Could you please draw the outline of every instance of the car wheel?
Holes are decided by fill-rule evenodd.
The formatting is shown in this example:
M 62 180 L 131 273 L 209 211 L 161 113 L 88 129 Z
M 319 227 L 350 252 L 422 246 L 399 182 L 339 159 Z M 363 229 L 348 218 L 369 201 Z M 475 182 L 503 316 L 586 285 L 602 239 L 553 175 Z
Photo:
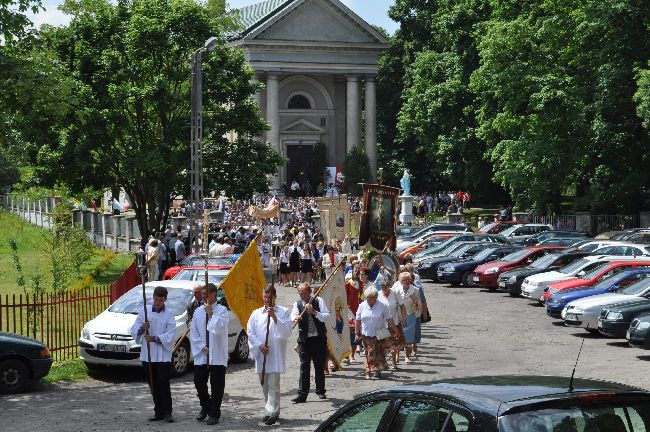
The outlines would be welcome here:
M 189 346 L 187 342 L 185 342 L 178 347 L 172 354 L 172 362 L 173 370 L 172 372 L 173 376 L 181 376 L 185 374 L 188 370 L 190 361 L 189 360 L 190 355 Z
M 468 271 L 469 272 L 465 272 L 462 276 L 462 282 L 463 286 L 468 287 L 472 286 L 472 281 L 471 276 L 472 278 L 472 273 Z
M 242 363 L 247 361 L 249 357 L 249 353 L 248 338 L 246 333 L 242 330 L 239 335 L 232 356 L 232 360 L 236 363 Z
M 15 359 L 9 359 L 0 363 L 0 393 L 6 394 L 9 393 L 17 393 L 26 389 L 30 382 L 30 376 L 28 367 L 22 361 Z
M 598 329 L 592 328 L 587 328 L 585 329 L 589 334 L 594 335 L 599 335 L 600 333 Z
M 512 297 L 519 297 L 520 295 L 520 293 L 517 293 L 509 292 L 509 295 Z

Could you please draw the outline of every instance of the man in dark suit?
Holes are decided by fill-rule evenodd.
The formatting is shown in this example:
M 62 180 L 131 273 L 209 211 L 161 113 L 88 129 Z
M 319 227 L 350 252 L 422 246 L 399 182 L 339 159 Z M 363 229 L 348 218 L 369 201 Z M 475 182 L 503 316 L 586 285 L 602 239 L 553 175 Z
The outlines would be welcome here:
M 312 291 L 309 283 L 302 283 L 297 287 L 300 298 L 294 305 L 291 314 L 291 320 L 298 323 L 299 330 L 298 339 L 298 349 L 300 360 L 300 372 L 298 396 L 291 401 L 295 403 L 305 403 L 310 387 L 310 368 L 313 361 L 315 372 L 316 393 L 321 400 L 326 398 L 324 367 L 327 357 L 327 343 L 325 323 L 330 314 L 324 301 L 319 297 L 312 298 Z M 304 310 L 304 315 L 300 316 Z
M 205 300 L 205 286 L 202 284 L 196 284 L 193 288 L 194 297 L 190 303 L 187 308 L 187 318 L 186 323 L 188 327 L 189 327 L 195 311 L 197 309 L 204 304 Z

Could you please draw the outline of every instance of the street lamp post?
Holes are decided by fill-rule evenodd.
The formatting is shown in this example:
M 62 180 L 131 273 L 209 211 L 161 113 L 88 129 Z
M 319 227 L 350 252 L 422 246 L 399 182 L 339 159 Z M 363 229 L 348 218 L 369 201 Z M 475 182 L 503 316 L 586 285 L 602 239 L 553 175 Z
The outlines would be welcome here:
M 202 137 L 202 53 L 213 51 L 216 47 L 218 43 L 218 38 L 212 37 L 205 41 L 204 46 L 198 49 L 192 54 L 191 61 L 191 171 L 191 196 L 192 208 L 189 234 L 191 243 L 194 235 L 194 241 L 191 247 L 194 251 L 198 253 L 200 249 L 198 241 L 198 235 L 199 231 L 198 226 L 203 210 L 203 163 L 202 158 L 203 154 Z

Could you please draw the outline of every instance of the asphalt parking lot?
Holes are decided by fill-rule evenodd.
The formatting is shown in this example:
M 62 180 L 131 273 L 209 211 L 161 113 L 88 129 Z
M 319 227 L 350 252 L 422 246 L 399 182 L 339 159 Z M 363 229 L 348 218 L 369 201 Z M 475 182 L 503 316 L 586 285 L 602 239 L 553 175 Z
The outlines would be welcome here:
M 402 365 L 401 371 L 387 373 L 384 379 L 365 381 L 361 362 L 327 378 L 328 400 L 320 401 L 311 395 L 306 404 L 294 405 L 289 400 L 296 394 L 298 358 L 290 347 L 288 371 L 282 378 L 282 404 L 281 419 L 272 429 L 287 431 L 311 431 L 339 407 L 358 394 L 385 386 L 475 375 L 521 374 L 570 376 L 581 342 L 586 341 L 575 376 L 618 381 L 650 390 L 650 376 L 646 374 L 650 352 L 628 347 L 624 340 L 614 340 L 591 336 L 582 330 L 568 328 L 547 317 L 543 308 L 521 298 L 512 298 L 500 292 L 489 292 L 475 288 L 453 288 L 440 284 L 425 283 L 425 291 L 434 320 L 423 327 L 423 338 L 416 364 Z M 139 370 L 111 369 L 92 380 L 68 384 L 40 385 L 31 393 L 0 397 L 0 429 L 4 431 L 47 430 L 56 431 L 183 430 L 194 431 L 215 430 L 252 431 L 268 427 L 259 424 L 262 411 L 261 389 L 251 363 L 241 365 L 230 365 L 228 372 L 221 425 L 210 427 L 193 420 L 198 407 L 191 374 L 174 380 L 172 386 L 176 424 L 148 424 L 146 420 L 151 413 L 152 404 L 146 383 Z M 293 289 L 280 286 L 279 304 L 288 305 L 297 298 Z

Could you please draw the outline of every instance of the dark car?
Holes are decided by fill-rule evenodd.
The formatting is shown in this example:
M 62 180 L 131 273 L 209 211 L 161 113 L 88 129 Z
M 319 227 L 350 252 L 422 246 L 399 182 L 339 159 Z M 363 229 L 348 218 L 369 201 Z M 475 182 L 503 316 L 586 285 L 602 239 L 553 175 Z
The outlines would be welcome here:
M 538 259 L 528 266 L 508 271 L 499 275 L 498 284 L 498 289 L 507 292 L 512 296 L 519 296 L 521 293 L 521 285 L 526 277 L 558 269 L 588 255 L 588 252 L 563 252 L 559 253 L 554 253 L 546 255 Z
M 573 388 L 568 387 L 571 379 L 564 377 L 526 376 L 495 376 L 455 379 L 427 384 L 406 384 L 376 391 L 360 396 L 341 408 L 317 428 L 316 432 L 364 431 L 389 432 L 498 432 L 606 432 L 645 431 L 650 423 L 650 393 L 637 388 L 615 383 L 594 380 L 578 379 L 572 380 Z
M 645 349 L 650 349 L 650 313 L 644 314 L 638 316 L 633 319 L 627 332 L 626 333 L 626 338 L 631 346 L 637 347 Z
M 467 287 L 472 285 L 471 277 L 475 268 L 482 264 L 492 261 L 498 260 L 511 253 L 521 249 L 521 247 L 512 245 L 502 246 L 490 244 L 489 247 L 470 258 L 452 261 L 438 267 L 438 274 L 437 272 L 438 281 L 449 283 L 453 285 L 462 284 Z
M 558 237 L 565 238 L 576 238 L 576 242 L 583 238 L 587 238 L 589 236 L 584 232 L 565 230 L 548 230 L 537 234 L 524 240 L 518 241 L 515 243 L 523 244 L 529 246 L 536 245 L 543 241 L 548 240 L 552 238 Z
M 642 314 L 650 312 L 650 299 L 640 297 L 639 301 L 627 303 L 619 305 L 609 305 L 603 308 L 599 317 L 597 326 L 600 333 L 606 336 L 614 338 L 625 338 L 628 330 L 634 318 Z
M 0 393 L 16 393 L 26 390 L 32 382 L 41 378 L 48 374 L 52 364 L 52 357 L 46 345 L 34 339 L 12 333 L 0 332 Z
M 437 282 L 438 281 L 437 272 L 439 266 L 448 262 L 455 261 L 459 259 L 468 259 L 478 253 L 482 250 L 494 244 L 486 242 L 466 242 L 457 244 L 458 247 L 454 248 L 451 252 L 444 255 L 429 257 L 418 264 L 417 271 L 421 278 L 431 279 Z

